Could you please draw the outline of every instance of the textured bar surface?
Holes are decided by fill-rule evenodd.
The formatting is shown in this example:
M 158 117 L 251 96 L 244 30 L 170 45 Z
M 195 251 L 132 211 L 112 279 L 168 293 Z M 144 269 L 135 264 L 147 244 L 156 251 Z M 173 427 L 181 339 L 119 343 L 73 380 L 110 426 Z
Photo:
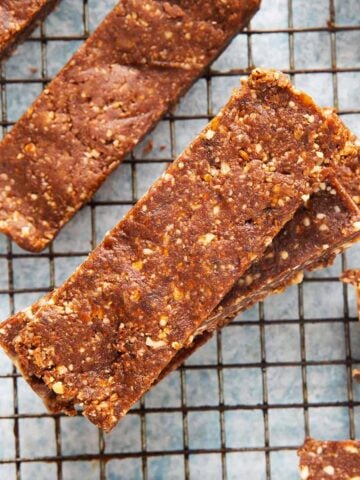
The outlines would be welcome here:
M 2 0 L 0 3 L 0 60 L 8 55 L 14 47 L 28 35 L 29 35 L 36 26 L 38 21 L 42 20 L 54 7 L 59 0 Z
M 308 438 L 305 442 L 303 447 L 298 450 L 298 454 L 300 459 L 300 476 L 301 480 L 324 480 L 330 478 L 337 480 L 358 480 L 360 477 L 360 442 L 355 440 L 337 441 L 321 441 Z
M 347 130 L 347 144 L 336 171 L 336 177 L 329 178 L 327 182 L 322 182 L 318 191 L 312 195 L 306 205 L 300 208 L 293 218 L 284 228 L 269 247 L 262 258 L 253 263 L 246 275 L 241 278 L 221 303 L 214 313 L 214 317 L 222 317 L 228 313 L 231 316 L 261 300 L 278 289 L 283 290 L 288 284 L 302 279 L 302 273 L 304 269 L 313 270 L 317 268 L 323 268 L 331 264 L 337 255 L 360 239 L 360 213 L 358 205 L 353 201 L 359 199 L 360 189 L 360 160 L 359 149 L 355 144 L 356 138 Z
M 35 377 L 57 395 L 62 408 L 73 414 L 75 404 L 81 404 L 90 420 L 107 430 L 111 429 L 133 404 L 151 385 L 174 356 L 198 329 L 237 280 L 264 251 L 274 237 L 319 183 L 323 170 L 320 164 L 338 163 L 347 141 L 347 131 L 330 116 L 325 116 L 309 97 L 293 88 L 287 77 L 279 73 L 256 70 L 223 110 L 164 174 L 64 285 L 56 290 L 36 313 L 26 312 L 29 322 L 15 339 L 12 346 L 6 341 L 7 333 L 13 326 L 11 322 L 2 325 L 2 343 L 27 377 Z
M 196 341 L 180 351 L 173 360 L 162 376 L 177 368 L 201 345 L 211 338 L 211 332 L 229 323 L 236 315 L 272 294 L 279 293 L 293 284 L 299 283 L 303 277 L 303 271 L 326 267 L 332 263 L 336 255 L 360 239 L 359 228 L 354 229 L 354 222 L 360 221 L 359 213 L 349 211 L 337 196 L 327 195 L 322 192 L 313 195 L 306 207 L 300 208 L 294 217 L 279 234 L 260 260 L 253 263 L 247 272 L 241 278 L 230 292 L 199 329 Z M 326 212 L 328 230 L 318 230 L 323 223 L 323 218 L 319 219 L 317 215 L 321 216 Z M 304 219 L 310 219 L 313 228 L 304 228 Z M 339 211 L 326 210 L 327 207 L 332 208 L 337 206 Z M 284 257 L 284 252 L 288 252 L 289 256 Z
M 359 149 L 356 145 L 356 137 L 344 126 L 344 134 L 347 129 L 347 142 L 336 171 L 336 178 L 332 177 L 329 182 L 322 182 L 318 191 L 313 194 L 305 205 L 299 208 L 294 217 L 279 233 L 260 259 L 254 262 L 244 276 L 239 279 L 231 290 L 201 327 L 197 334 L 206 338 L 202 339 L 198 337 L 196 341 L 178 353 L 162 376 L 180 366 L 187 357 L 208 339 L 211 338 L 211 332 L 230 322 L 236 315 L 272 294 L 281 292 L 292 284 L 301 282 L 304 269 L 311 270 L 326 267 L 333 263 L 335 257 L 360 239 L 360 214 L 358 206 L 360 202 L 360 160 Z M 341 123 L 339 118 L 333 113 L 334 121 Z M 326 108 L 325 113 L 331 112 Z
M 260 0 L 204 0 L 198 1 L 180 0 L 168 2 L 152 0 L 123 0 L 107 17 L 0 144 L 0 231 L 7 234 L 23 248 L 34 251 L 42 250 L 82 205 L 88 201 L 106 178 L 132 149 L 191 85 L 211 62 L 218 56 L 232 38 L 249 20 L 259 6 Z

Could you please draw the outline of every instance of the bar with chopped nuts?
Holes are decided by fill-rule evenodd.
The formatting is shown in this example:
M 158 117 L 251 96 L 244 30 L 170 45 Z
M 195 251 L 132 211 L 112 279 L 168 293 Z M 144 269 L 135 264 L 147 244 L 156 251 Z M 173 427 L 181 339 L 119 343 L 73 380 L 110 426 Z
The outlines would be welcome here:
M 240 279 L 195 335 L 196 339 L 180 351 L 176 355 L 167 368 L 163 371 L 162 376 L 175 369 L 196 349 L 210 339 L 213 331 L 230 322 L 234 316 L 269 295 L 280 292 L 291 285 L 302 280 L 304 269 L 323 268 L 331 264 L 337 255 L 360 239 L 359 208 L 352 203 L 356 199 L 360 189 L 360 159 L 357 147 L 353 148 L 355 139 L 349 132 L 346 154 L 342 156 L 341 161 L 337 169 L 339 180 L 346 185 L 345 195 L 337 181 L 332 183 L 323 182 L 318 191 L 311 195 L 309 201 L 297 211 L 293 218 L 276 237 L 259 261 L 253 263 L 246 274 Z M 27 321 L 27 316 L 20 311 L 8 325 L 8 338 L 14 338 Z M 40 306 L 41 301 L 30 308 L 34 313 Z M 292 252 L 286 258 L 283 252 Z
M 43 20 L 46 16 L 55 6 L 58 0 L 8 0 L 0 3 L 0 59 L 6 57 L 17 44 L 28 36 L 34 29 L 39 21 Z
M 313 195 L 306 207 L 301 207 L 294 217 L 277 236 L 261 258 L 252 264 L 248 271 L 241 278 L 195 334 L 193 341 L 178 353 L 162 374 L 162 377 L 179 367 L 193 352 L 211 338 L 214 331 L 229 323 L 236 315 L 272 294 L 280 293 L 291 285 L 301 282 L 304 270 L 311 270 L 315 267 L 323 268 L 331 264 L 336 255 L 360 239 L 359 229 L 356 225 L 360 218 L 358 213 L 348 211 L 338 198 L 339 209 L 334 216 L 332 210 L 327 211 L 329 230 L 325 232 L 317 229 L 319 225 L 317 214 L 319 206 L 325 206 L 328 202 L 321 202 L 323 193 Z M 315 223 L 315 230 L 306 229 L 305 235 L 299 233 L 303 230 L 302 226 L 304 218 L 311 218 Z M 288 251 L 292 254 L 284 260 L 280 254 L 284 251 Z M 296 225 L 300 225 L 300 232 L 296 232 Z M 323 255 L 323 245 L 328 245 Z M 330 240 L 330 244 L 324 243 Z M 332 197 L 334 201 L 337 197 Z M 332 208 L 336 205 L 332 203 Z
M 52 240 L 59 230 L 95 192 L 106 178 L 134 147 L 202 73 L 209 63 L 217 57 L 233 37 L 249 20 L 259 7 L 260 0 L 203 0 L 197 1 L 123 0 L 114 9 L 50 84 L 0 144 L 0 231 L 8 235 L 23 248 L 33 251 L 41 251 Z
M 309 97 L 293 88 L 287 77 L 276 71 L 255 70 L 220 113 L 172 165 L 128 214 L 106 237 L 77 271 L 45 301 L 38 311 L 27 313 L 28 321 L 9 346 L 6 331 L 14 326 L 5 322 L 1 328 L 2 344 L 15 361 L 25 376 L 46 387 L 55 395 L 60 409 L 72 413 L 79 404 L 88 418 L 103 429 L 110 430 L 137 400 L 151 386 L 174 356 L 198 329 L 253 261 L 260 257 L 274 237 L 300 206 L 319 185 L 329 166 L 338 162 L 347 140 L 344 128 L 321 111 Z
M 308 438 L 303 445 L 298 451 L 300 475 L 300 480 L 323 480 L 329 478 L 336 480 L 360 480 L 360 441 L 355 440 L 335 441 L 325 441 Z
M 272 294 L 281 292 L 291 285 L 301 282 L 304 270 L 312 270 L 326 267 L 332 263 L 337 255 L 360 240 L 360 213 L 358 205 L 360 201 L 360 160 L 359 149 L 356 145 L 356 138 L 348 129 L 347 133 L 348 139 L 340 161 L 337 167 L 337 176 L 320 184 L 319 188 L 299 210 L 277 236 L 261 258 L 253 263 L 200 328 L 195 336 L 195 340 L 188 345 L 177 354 L 162 375 L 163 376 L 180 366 L 187 357 L 210 338 L 212 332 L 230 322 L 236 315 Z M 334 116 L 335 121 L 340 122 L 338 118 Z

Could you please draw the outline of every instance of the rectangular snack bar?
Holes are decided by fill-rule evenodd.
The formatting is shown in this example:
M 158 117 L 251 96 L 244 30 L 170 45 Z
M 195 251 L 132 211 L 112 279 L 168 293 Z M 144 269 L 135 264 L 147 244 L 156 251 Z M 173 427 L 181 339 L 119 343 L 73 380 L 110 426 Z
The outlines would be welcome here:
M 59 230 L 95 192 L 104 180 L 201 74 L 204 70 L 221 52 L 232 38 L 249 20 L 259 7 L 260 0 L 175 0 L 171 1 L 149 0 L 122 0 L 51 83 L 0 144 L 0 231 L 8 235 L 23 248 L 33 251 L 40 251 L 52 240 Z
M 249 307 L 269 294 L 295 280 L 301 281 L 302 270 L 306 269 L 310 270 L 327 266 L 333 261 L 336 255 L 360 239 L 360 149 L 356 144 L 356 138 L 343 124 L 334 112 L 324 108 L 324 113 L 331 116 L 334 122 L 342 126 L 344 134 L 347 138 L 345 147 L 336 169 L 336 176 L 332 175 L 327 182 L 322 182 L 318 191 L 313 194 L 306 205 L 302 206 L 291 221 L 287 224 L 267 250 L 263 258 L 253 264 L 244 277 L 240 279 L 218 308 L 217 313 L 236 313 Z
M 1 343 L 33 386 L 52 398 L 47 402 L 68 413 L 74 413 L 76 405 L 81 405 L 83 412 L 93 423 L 109 431 L 137 400 L 155 381 L 174 356 L 199 328 L 237 280 L 262 253 L 283 226 L 317 186 L 326 166 L 338 163 L 348 136 L 341 124 L 324 115 L 308 96 L 294 89 L 287 78 L 278 72 L 255 70 L 240 90 L 235 91 L 226 107 L 172 165 L 128 214 L 106 237 L 77 271 L 41 305 L 37 312 L 28 311 L 26 324 L 14 339 L 10 339 L 7 332 L 13 330 L 13 322 L 5 322 L 1 328 Z
M 360 441 L 353 440 L 339 441 L 324 441 L 307 438 L 303 446 L 298 451 L 300 475 L 300 480 L 322 480 L 330 478 L 336 480 L 360 480 Z
M 360 213 L 355 201 L 359 202 L 360 184 L 360 162 L 359 147 L 355 145 L 356 139 L 348 130 L 349 137 L 346 148 L 337 169 L 337 178 L 346 186 L 346 190 L 335 178 L 331 179 L 332 184 L 322 183 L 318 192 L 314 193 L 306 204 L 297 211 L 293 218 L 280 232 L 259 260 L 255 261 L 198 331 L 195 340 L 180 351 L 162 373 L 161 377 L 180 366 L 196 349 L 212 337 L 212 332 L 228 323 L 239 313 L 269 295 L 281 292 L 290 285 L 302 281 L 304 269 L 311 270 L 325 267 L 332 263 L 336 256 L 355 242 L 360 241 Z
M 198 348 L 211 338 L 213 331 L 228 323 L 239 313 L 269 295 L 282 291 L 290 285 L 302 281 L 303 269 L 323 268 L 331 264 L 336 255 L 360 239 L 359 222 L 360 218 L 359 211 L 350 201 L 359 191 L 359 156 L 356 149 L 350 149 L 348 144 L 348 153 L 341 161 L 342 168 L 338 167 L 338 178 L 346 184 L 349 197 L 338 191 L 331 185 L 324 182 L 318 192 L 312 194 L 308 202 L 297 211 L 293 218 L 278 234 L 261 259 L 253 264 L 248 271 L 237 283 L 199 330 L 190 344 L 181 349 L 161 374 L 160 379 L 177 368 Z M 14 338 L 28 321 L 26 314 L 19 312 L 7 325 L 8 344 L 12 345 L 10 339 Z M 32 316 L 41 307 L 41 301 L 31 307 Z M 287 258 L 280 252 L 292 252 Z M 12 350 L 11 357 L 16 354 Z M 327 228 L 321 227 L 326 224 Z
M 336 256 L 354 243 L 360 240 L 360 212 L 357 205 L 360 201 L 360 155 L 355 136 L 343 125 L 344 131 L 347 131 L 347 143 L 337 167 L 337 178 L 331 178 L 330 183 L 323 182 L 318 191 L 312 194 L 308 202 L 297 211 L 293 218 L 280 232 L 259 260 L 254 262 L 246 273 L 239 280 L 197 332 L 196 340 L 177 354 L 162 376 L 175 369 L 202 344 L 211 337 L 211 332 L 230 322 L 238 314 L 271 294 L 279 293 L 289 286 L 302 280 L 304 269 L 311 270 L 325 267 L 332 263 Z M 332 112 L 334 122 L 341 123 L 340 119 Z M 331 114 L 327 108 L 325 114 Z
M 0 2 L 0 60 L 8 55 L 15 46 L 29 35 L 36 26 L 38 21 L 43 20 L 50 11 L 52 10 L 59 0 L 7 0 Z
M 342 202 L 338 195 L 328 195 L 324 192 L 319 192 L 311 197 L 306 207 L 302 207 L 278 235 L 260 260 L 253 263 L 247 272 L 241 278 L 220 304 L 198 330 L 194 341 L 177 354 L 162 376 L 177 368 L 201 345 L 211 338 L 211 333 L 229 323 L 236 315 L 272 294 L 281 292 L 292 284 L 300 282 L 303 276 L 303 270 L 312 268 L 315 263 L 317 267 L 326 267 L 336 255 L 356 241 L 360 240 L 359 228 L 352 226 L 360 220 L 359 212 L 352 212 Z M 326 212 L 328 230 L 319 229 L 324 223 L 323 212 Z M 305 227 L 309 219 L 313 228 Z M 327 252 L 322 256 L 325 244 Z M 288 252 L 288 256 L 282 252 Z

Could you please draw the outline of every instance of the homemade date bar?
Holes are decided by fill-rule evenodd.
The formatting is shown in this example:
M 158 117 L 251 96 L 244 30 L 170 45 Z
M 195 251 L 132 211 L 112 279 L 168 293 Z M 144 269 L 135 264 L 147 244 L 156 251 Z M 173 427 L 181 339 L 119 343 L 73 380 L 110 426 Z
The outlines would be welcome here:
M 297 211 L 293 218 L 280 232 L 259 260 L 254 262 L 244 276 L 240 278 L 233 288 L 222 301 L 209 318 L 202 326 L 202 330 L 213 330 L 221 326 L 227 317 L 232 318 L 237 314 L 273 293 L 283 290 L 291 284 L 301 282 L 304 269 L 310 270 L 327 266 L 332 263 L 336 255 L 360 240 L 360 211 L 355 201 L 358 197 L 360 190 L 360 150 L 355 143 L 356 139 L 348 129 L 343 125 L 344 133 L 347 137 L 346 147 L 337 168 L 337 178 L 332 177 L 326 182 L 322 182 L 317 192 L 312 195 L 307 203 Z M 341 122 L 338 117 L 333 116 L 334 121 L 338 122 L 340 128 Z
M 329 479 L 340 480 L 360 480 L 360 441 L 355 440 L 337 441 L 324 441 L 308 438 L 302 447 L 298 450 L 300 474 L 300 480 L 325 480 Z
M 346 148 L 337 169 L 337 179 L 332 178 L 330 183 L 323 182 L 318 191 L 311 196 L 308 202 L 297 211 L 293 218 L 280 232 L 258 261 L 254 262 L 198 331 L 193 341 L 179 352 L 162 373 L 161 377 L 180 366 L 196 349 L 212 337 L 212 332 L 228 323 L 238 314 L 269 295 L 281 292 L 291 285 L 302 281 L 304 269 L 311 270 L 325 267 L 331 264 L 337 255 L 360 239 L 360 222 L 359 209 L 355 202 L 359 203 L 360 181 L 360 160 L 359 149 L 356 145 L 356 138 L 348 130 L 348 139 Z M 345 191 L 341 183 L 346 185 Z M 340 121 L 335 115 L 334 120 Z
M 84 415 L 104 430 L 110 430 L 144 392 L 148 390 L 177 352 L 185 345 L 252 262 L 261 256 L 274 237 L 319 184 L 328 167 L 337 163 L 346 144 L 346 135 L 342 126 L 323 113 L 308 96 L 293 88 L 287 77 L 276 71 L 255 70 L 220 113 L 163 175 L 67 281 L 45 300 L 37 312 L 27 311 L 28 321 L 10 345 L 7 341 L 7 329 L 14 329 L 11 321 L 1 325 L 1 343 L 28 379 L 45 386 L 57 396 L 51 400 L 68 413 L 74 413 L 77 405 L 82 406 Z
M 359 214 L 348 209 L 337 195 L 330 195 L 322 191 L 313 195 L 305 207 L 299 209 L 292 220 L 287 224 L 277 236 L 261 258 L 252 265 L 195 334 L 195 340 L 179 352 L 165 371 L 162 376 L 175 369 L 201 345 L 210 338 L 213 331 L 229 323 L 236 315 L 272 294 L 281 292 L 292 284 L 302 281 L 304 269 L 311 269 L 313 265 L 325 267 L 330 263 L 334 256 L 360 239 L 360 230 L 353 227 L 353 223 L 360 220 Z M 328 229 L 324 230 L 320 228 L 324 223 L 323 211 L 326 215 Z M 325 251 L 325 258 L 321 255 Z M 288 256 L 283 252 L 289 252 Z M 309 224 L 308 219 L 311 223 L 311 229 Z
M 311 269 L 314 265 L 326 267 L 334 257 L 353 242 L 359 239 L 359 213 L 347 196 L 335 189 L 333 185 L 324 183 L 320 187 L 318 192 L 313 194 L 305 206 L 301 207 L 292 219 L 279 234 L 260 260 L 254 263 L 225 299 L 210 317 L 191 344 L 180 350 L 162 373 L 159 379 L 182 364 L 190 354 L 209 339 L 213 330 L 228 322 L 237 314 L 268 295 L 285 289 L 289 284 L 301 281 L 303 268 Z M 338 178 L 347 186 L 346 193 L 355 201 L 359 192 L 359 159 L 358 148 L 354 146 L 355 138 L 348 131 L 349 138 L 347 142 L 346 155 L 342 156 L 338 171 Z M 7 344 L 11 349 L 12 341 L 28 320 L 27 315 L 20 311 L 7 326 Z M 33 315 L 40 306 L 36 304 L 30 308 Z M 48 402 L 52 400 L 52 395 L 48 394 L 44 400 Z M 282 252 L 291 252 L 287 259 Z M 11 357 L 16 354 L 12 350 Z
M 318 192 L 312 194 L 309 201 L 297 211 L 294 217 L 282 230 L 267 249 L 259 261 L 255 262 L 210 316 L 197 333 L 193 341 L 178 352 L 159 378 L 163 378 L 166 374 L 180 366 L 194 351 L 211 338 L 213 331 L 228 323 L 239 313 L 269 295 L 281 292 L 292 284 L 300 282 L 303 277 L 303 270 L 329 266 L 337 254 L 360 239 L 359 225 L 356 223 L 360 220 L 358 208 L 351 204 L 351 195 L 359 185 L 359 174 L 356 163 L 351 160 L 356 151 L 342 159 L 342 165 L 351 164 L 353 175 L 339 176 L 340 180 L 346 180 L 350 199 L 339 192 L 331 185 L 324 182 Z M 7 325 L 7 344 L 11 348 L 12 340 L 28 321 L 27 315 L 20 311 Z M 31 314 L 35 313 L 40 306 L 40 302 L 31 307 Z M 287 257 L 284 252 L 291 252 Z M 16 354 L 12 350 L 11 357 Z
M 43 20 L 46 16 L 55 6 L 58 0 L 2 0 L 0 3 L 0 60 L 8 55 L 14 47 L 28 35 L 29 35 L 36 26 L 38 21 Z
M 258 261 L 254 262 L 246 273 L 223 300 L 210 319 L 217 325 L 217 319 L 236 314 L 278 290 L 282 291 L 289 284 L 297 283 L 302 280 L 303 270 L 326 266 L 331 263 L 335 256 L 355 242 L 360 240 L 360 214 L 358 210 L 349 210 L 338 195 L 329 195 L 325 192 L 319 192 L 312 196 L 306 207 L 301 208 L 270 245 L 264 255 Z
M 312 269 L 314 265 L 323 267 L 328 266 L 336 255 L 359 239 L 360 234 L 356 223 L 359 219 L 359 211 L 349 203 L 349 199 L 342 196 L 332 186 L 324 183 L 318 192 L 313 194 L 308 202 L 297 211 L 293 219 L 283 228 L 258 262 L 254 263 L 247 272 L 212 314 L 190 344 L 181 349 L 158 377 L 157 382 L 177 368 L 196 350 L 210 339 L 214 330 L 228 323 L 240 312 L 269 295 L 283 290 L 291 284 L 301 281 L 304 269 Z M 342 165 L 350 165 L 353 173 L 339 178 L 347 182 L 348 191 L 352 197 L 359 185 L 358 163 L 353 161 L 354 152 L 342 159 Z M 20 311 L 7 325 L 7 346 L 12 349 L 12 340 L 28 321 L 28 315 Z M 53 412 L 59 411 L 59 406 L 53 400 L 54 396 L 39 383 L 40 394 Z M 31 316 L 40 308 L 41 301 L 31 307 Z M 284 258 L 284 251 L 291 252 L 291 256 Z M 325 217 L 327 228 L 322 227 Z M 16 354 L 14 350 L 10 353 L 13 358 Z
M 360 149 L 357 145 L 356 137 L 342 124 L 347 140 L 341 158 L 336 170 L 336 177 L 332 177 L 330 182 L 322 182 L 317 192 L 312 195 L 307 203 L 297 211 L 294 217 L 281 231 L 259 260 L 254 262 L 244 276 L 240 278 L 233 288 L 211 315 L 197 333 L 211 338 L 212 331 L 228 323 L 239 313 L 271 294 L 282 292 L 290 285 L 301 282 L 304 269 L 311 270 L 325 267 L 333 263 L 336 256 L 354 243 L 360 240 L 360 214 L 358 205 L 360 204 Z M 169 367 L 170 371 L 178 366 L 204 341 L 198 338 L 198 342 L 179 352 Z M 332 115 L 334 121 L 341 125 L 341 121 L 332 109 L 324 109 L 324 115 Z
M 95 192 L 106 178 L 144 136 L 203 72 L 258 9 L 261 0 L 174 0 L 170 1 L 150 0 L 123 0 L 114 9 L 50 84 L 0 144 L 0 231 L 8 235 L 23 248 L 33 251 L 40 251 L 52 240 L 59 230 Z

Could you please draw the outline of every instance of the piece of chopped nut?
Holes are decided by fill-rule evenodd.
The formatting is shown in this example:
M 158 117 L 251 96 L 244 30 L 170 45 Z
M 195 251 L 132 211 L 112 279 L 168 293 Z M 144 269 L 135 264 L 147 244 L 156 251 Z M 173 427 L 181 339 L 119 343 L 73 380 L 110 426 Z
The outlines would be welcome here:
M 173 296 L 176 301 L 179 301 L 183 299 L 184 297 L 184 295 L 182 291 L 175 286 L 173 290 Z
M 309 469 L 307 466 L 303 466 L 301 469 L 300 475 L 301 479 L 302 480 L 306 480 L 308 479 L 310 474 Z
M 160 318 L 160 319 L 159 323 L 160 327 L 166 327 L 167 324 L 169 319 L 168 316 L 164 315 L 163 314 Z
M 200 236 L 199 239 L 199 243 L 200 243 L 206 246 L 207 245 L 209 245 L 212 241 L 216 239 L 216 235 L 215 235 L 211 233 L 207 233 L 205 234 Z
M 305 194 L 301 196 L 301 197 L 305 204 L 308 200 L 309 200 L 310 196 L 309 194 Z
M 351 445 L 345 445 L 344 448 L 347 452 L 351 453 L 356 454 L 360 453 L 358 449 L 355 446 Z
M 135 290 L 135 291 L 131 293 L 130 297 L 131 301 L 135 302 L 139 300 L 140 298 L 140 292 L 137 290 Z
M 62 365 L 63 366 L 58 366 L 57 368 L 57 372 L 61 375 L 65 374 L 66 372 L 67 374 L 68 368 L 66 366 Z
M 143 262 L 140 260 L 136 261 L 132 263 L 132 268 L 137 271 L 141 271 L 143 268 Z
M 231 169 L 229 165 L 227 163 L 223 162 L 221 164 L 221 173 L 225 175 L 229 173 Z
M 205 134 L 206 139 L 210 140 L 211 139 L 214 137 L 215 133 L 216 132 L 210 129 L 208 129 Z
M 25 237 L 29 236 L 30 232 L 30 227 L 28 226 L 23 226 L 21 229 L 21 234 L 24 238 Z
M 220 207 L 217 205 L 213 207 L 213 211 L 214 215 L 218 215 L 220 212 Z
M 52 389 L 56 394 L 60 395 L 64 394 L 64 386 L 62 382 L 57 382 L 52 385 Z
M 335 474 L 335 470 L 333 466 L 332 465 L 328 465 L 323 468 L 323 470 L 326 474 L 331 476 Z
M 145 342 L 147 346 L 151 348 L 158 349 L 163 347 L 167 345 L 167 343 L 163 340 L 159 340 L 155 341 L 150 338 L 152 337 L 147 337 Z
M 36 151 L 36 146 L 35 144 L 31 142 L 31 143 L 26 144 L 24 147 L 24 151 L 27 153 L 35 153 Z

